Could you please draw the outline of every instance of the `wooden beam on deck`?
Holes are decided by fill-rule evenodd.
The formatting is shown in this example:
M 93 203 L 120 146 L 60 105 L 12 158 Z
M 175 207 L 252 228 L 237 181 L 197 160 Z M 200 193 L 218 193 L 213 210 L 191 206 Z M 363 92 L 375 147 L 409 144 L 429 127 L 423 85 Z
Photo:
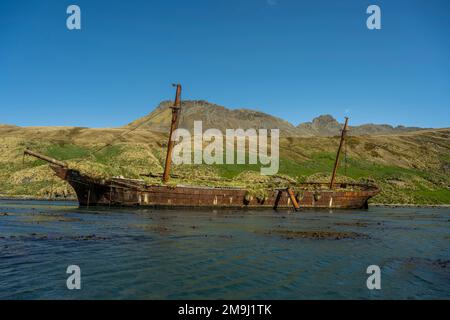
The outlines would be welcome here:
M 278 206 L 280 200 L 283 192 L 282 190 L 278 190 L 278 193 L 276 199 L 275 198 L 274 209 L 276 210 Z
M 286 190 L 289 196 L 295 210 L 298 210 L 300 207 L 291 188 L 287 188 Z

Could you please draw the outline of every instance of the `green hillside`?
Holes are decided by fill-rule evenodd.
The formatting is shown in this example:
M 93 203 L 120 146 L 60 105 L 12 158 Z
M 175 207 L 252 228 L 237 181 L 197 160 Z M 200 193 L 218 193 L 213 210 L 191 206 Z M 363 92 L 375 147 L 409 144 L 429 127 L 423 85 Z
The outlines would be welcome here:
M 73 190 L 63 181 L 55 177 L 45 162 L 29 157 L 23 157 L 23 149 L 29 148 L 57 159 L 66 161 L 70 166 L 95 176 L 120 176 L 143 179 L 150 183 L 160 183 L 158 178 L 143 177 L 142 175 L 161 174 L 165 153 L 165 143 L 168 139 L 165 134 L 144 129 L 127 133 L 126 129 L 94 129 L 70 127 L 26 127 L 0 126 L 0 196 L 7 196 L 57 198 L 74 196 Z M 382 192 L 372 202 L 398 204 L 450 204 L 450 128 L 412 132 L 395 135 L 361 136 L 352 136 L 348 138 L 346 148 L 347 158 L 342 155 L 337 180 L 372 181 L 381 186 Z M 280 167 L 279 174 L 287 176 L 297 181 L 328 181 L 332 169 L 339 137 L 297 137 L 280 139 Z M 267 178 L 259 176 L 259 166 L 255 165 L 185 165 L 173 167 L 175 177 L 170 183 L 225 184 L 246 186 L 259 182 L 267 182 Z

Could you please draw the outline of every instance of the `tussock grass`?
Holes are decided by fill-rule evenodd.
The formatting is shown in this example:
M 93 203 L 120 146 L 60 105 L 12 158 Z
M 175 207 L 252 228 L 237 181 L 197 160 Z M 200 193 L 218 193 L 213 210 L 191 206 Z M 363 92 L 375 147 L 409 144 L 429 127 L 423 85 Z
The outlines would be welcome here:
M 166 135 L 145 130 L 137 130 L 119 139 L 113 139 L 125 131 L 121 129 L 94 129 L 67 127 L 55 128 L 26 128 L 1 126 L 0 131 L 0 195 L 49 197 L 73 195 L 73 190 L 63 181 L 56 177 L 45 162 L 29 157 L 23 158 L 23 149 L 29 148 L 66 162 L 70 167 L 92 176 L 105 178 L 115 176 L 141 179 L 150 184 L 159 184 L 165 158 Z M 372 200 L 378 203 L 430 204 L 450 204 L 450 129 L 443 129 L 397 135 L 366 137 L 350 136 L 347 141 L 347 168 L 342 154 L 336 182 L 357 182 L 370 181 L 378 184 L 383 191 Z M 286 187 L 301 182 L 329 182 L 339 138 L 296 138 L 280 138 L 280 167 L 278 175 L 272 177 L 260 176 L 260 165 L 173 165 L 171 184 L 188 184 L 218 186 L 243 187 L 247 189 L 250 196 L 263 198 L 268 187 Z

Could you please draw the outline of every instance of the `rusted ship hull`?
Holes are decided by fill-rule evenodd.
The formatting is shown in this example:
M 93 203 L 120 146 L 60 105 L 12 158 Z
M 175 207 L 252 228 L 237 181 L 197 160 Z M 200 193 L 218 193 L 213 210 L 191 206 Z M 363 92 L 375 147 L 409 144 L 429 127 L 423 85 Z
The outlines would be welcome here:
M 66 180 L 75 190 L 80 206 L 139 206 L 161 208 L 165 207 L 206 208 L 293 208 L 293 203 L 286 189 L 275 189 L 267 190 L 267 195 L 263 200 L 252 196 L 243 188 L 208 187 L 179 185 L 174 187 L 165 185 L 146 185 L 135 180 L 114 178 L 106 180 L 96 179 L 82 175 L 78 171 L 52 165 L 51 167 L 60 178 Z M 368 208 L 368 199 L 379 192 L 376 186 L 352 184 L 336 184 L 333 190 L 326 189 L 325 184 L 315 183 L 296 186 L 292 190 L 296 200 L 301 208 Z

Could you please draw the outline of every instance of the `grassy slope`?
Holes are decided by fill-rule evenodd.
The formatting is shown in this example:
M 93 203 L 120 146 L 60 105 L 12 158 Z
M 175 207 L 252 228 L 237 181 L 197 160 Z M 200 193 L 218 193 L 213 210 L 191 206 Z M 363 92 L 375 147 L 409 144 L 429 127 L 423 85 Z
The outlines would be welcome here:
M 128 177 L 138 178 L 140 174 L 161 173 L 162 169 L 161 164 L 164 160 L 166 135 L 145 130 L 138 130 L 121 137 L 124 129 L 94 129 L 61 127 L 37 128 L 4 127 L 0 126 L 0 194 L 15 196 L 23 195 L 48 197 L 56 194 L 69 196 L 73 191 L 64 182 L 54 177 L 45 162 L 27 157 L 23 162 L 22 151 L 27 147 L 61 160 L 67 161 L 70 165 L 90 174 L 101 176 L 122 175 Z M 342 160 L 338 179 L 371 180 L 379 184 L 384 191 L 372 201 L 386 203 L 431 204 L 450 204 L 450 129 L 441 129 L 391 136 L 349 137 L 347 144 L 347 168 Z M 327 181 L 333 165 L 338 139 L 334 138 L 282 138 L 280 142 L 280 174 L 285 174 L 299 181 L 312 180 Z M 212 166 L 181 166 L 174 168 L 174 172 L 186 176 L 178 182 L 188 181 L 201 182 L 206 177 L 216 181 L 222 179 L 228 183 L 244 185 L 258 178 L 259 165 L 214 165 Z M 96 153 L 92 152 L 112 141 L 115 143 Z M 246 171 L 254 172 L 254 175 L 244 175 Z

